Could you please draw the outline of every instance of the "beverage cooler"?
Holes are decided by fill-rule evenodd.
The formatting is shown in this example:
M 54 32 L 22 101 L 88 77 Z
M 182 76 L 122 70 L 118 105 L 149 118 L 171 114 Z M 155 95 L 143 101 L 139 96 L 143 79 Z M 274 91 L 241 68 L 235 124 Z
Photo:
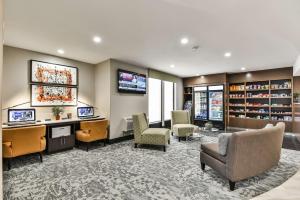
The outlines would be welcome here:
M 224 129 L 225 124 L 224 123 L 224 86 L 222 85 L 214 85 L 212 86 L 207 86 L 195 87 L 194 90 L 194 118 L 195 124 L 199 125 L 200 126 L 204 126 L 207 121 L 211 121 L 212 122 L 214 127 L 220 129 Z

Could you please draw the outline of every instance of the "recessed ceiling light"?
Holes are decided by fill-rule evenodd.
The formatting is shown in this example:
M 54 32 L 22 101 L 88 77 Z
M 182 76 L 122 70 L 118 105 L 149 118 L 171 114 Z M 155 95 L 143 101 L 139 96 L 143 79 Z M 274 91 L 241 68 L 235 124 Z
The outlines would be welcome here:
M 201 78 L 203 79 L 204 77 L 202 74 Z
M 185 45 L 186 44 L 189 42 L 188 38 L 182 38 L 181 40 L 181 44 Z
M 95 43 L 99 43 L 103 40 L 98 36 L 95 36 L 94 38 L 93 36 L 93 40 Z
M 232 53 L 231 55 L 231 52 L 226 52 L 224 55 L 224 57 L 228 58 L 231 57 Z
M 244 71 L 247 69 L 244 67 L 242 67 L 241 70 Z
M 56 51 L 60 54 L 64 54 L 65 53 L 63 49 L 59 49 Z
M 173 64 L 169 66 L 172 68 L 174 68 L 176 66 Z
M 201 74 L 196 74 L 196 76 L 199 76 Z

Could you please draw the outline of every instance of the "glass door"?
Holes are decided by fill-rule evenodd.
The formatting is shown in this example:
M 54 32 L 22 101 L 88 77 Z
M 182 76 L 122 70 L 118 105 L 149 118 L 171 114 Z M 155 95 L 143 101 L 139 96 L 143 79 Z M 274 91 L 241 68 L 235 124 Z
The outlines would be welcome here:
M 195 87 L 194 90 L 194 103 L 195 101 L 194 112 L 195 113 L 194 115 L 196 120 L 206 120 L 208 119 L 207 108 L 207 88 L 206 86 L 204 87 Z
M 208 91 L 209 99 L 209 120 L 216 121 L 223 121 L 224 119 L 224 111 L 223 90 L 223 85 L 218 85 L 216 86 L 210 86 L 208 87 L 209 93 Z

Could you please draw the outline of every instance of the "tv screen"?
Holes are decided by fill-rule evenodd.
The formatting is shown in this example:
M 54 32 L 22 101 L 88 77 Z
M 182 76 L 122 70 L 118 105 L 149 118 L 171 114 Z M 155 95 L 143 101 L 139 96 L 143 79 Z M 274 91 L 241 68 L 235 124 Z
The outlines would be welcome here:
M 119 69 L 118 72 L 118 91 L 120 92 L 133 93 L 146 94 L 146 75 L 140 74 L 133 72 L 123 70 Z
M 89 117 L 94 116 L 94 108 L 92 107 L 78 107 L 77 110 L 77 114 L 79 118 L 84 117 Z
M 35 109 L 9 109 L 8 112 L 8 122 L 24 122 L 35 121 Z

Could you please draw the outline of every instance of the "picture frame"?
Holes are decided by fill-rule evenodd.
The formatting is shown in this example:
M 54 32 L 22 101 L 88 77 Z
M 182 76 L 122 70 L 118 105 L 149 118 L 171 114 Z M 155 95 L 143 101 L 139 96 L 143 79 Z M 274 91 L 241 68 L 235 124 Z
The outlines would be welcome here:
M 33 84 L 43 84 L 60 85 L 76 87 L 78 87 L 78 68 L 76 67 L 58 64 L 41 61 L 35 60 L 30 60 L 30 83 Z
M 31 106 L 34 107 L 41 107 L 62 106 L 77 106 L 78 96 L 78 88 L 76 87 L 64 86 L 51 85 L 39 84 L 32 84 L 30 89 L 31 91 Z

